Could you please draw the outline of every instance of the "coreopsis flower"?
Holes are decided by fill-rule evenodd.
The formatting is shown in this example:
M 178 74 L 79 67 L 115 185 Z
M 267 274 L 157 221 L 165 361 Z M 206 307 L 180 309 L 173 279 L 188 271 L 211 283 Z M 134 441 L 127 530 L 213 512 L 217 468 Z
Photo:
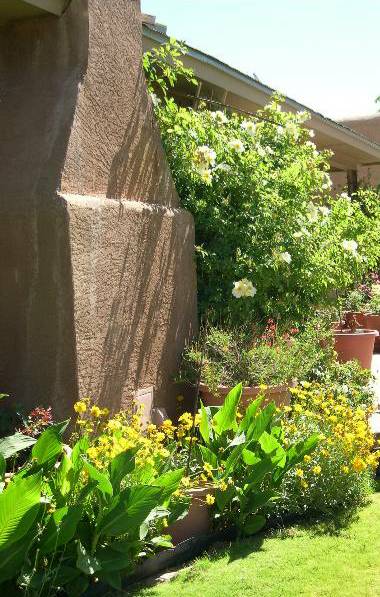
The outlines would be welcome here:
M 210 494 L 207 494 L 206 497 L 206 504 L 209 505 L 213 505 L 215 502 L 215 497 Z
M 241 140 L 237 139 L 232 139 L 232 140 L 227 143 L 229 144 L 227 144 L 229 148 L 238 153 L 242 153 L 246 150 L 245 149 L 244 145 Z
M 74 411 L 78 413 L 78 414 L 82 414 L 86 412 L 87 408 L 87 407 L 86 403 L 82 401 L 79 401 L 74 404 Z
M 281 260 L 288 264 L 290 264 L 292 260 L 292 258 L 289 252 L 283 252 L 278 256 L 282 259 Z
M 244 120 L 241 125 L 241 128 L 246 131 L 248 135 L 253 136 L 255 135 L 256 129 L 256 123 L 250 120 Z
M 97 406 L 93 406 L 90 411 L 92 416 L 95 418 L 99 418 L 102 414 L 102 410 Z
M 297 468 L 295 471 L 295 475 L 299 478 L 303 478 L 304 474 L 304 473 L 303 469 Z
M 319 475 L 320 474 L 322 470 L 321 466 L 317 465 L 316 465 L 312 468 L 312 472 L 316 475 Z
M 252 282 L 245 278 L 233 283 L 233 288 L 232 293 L 235 298 L 250 297 L 254 297 L 258 290 L 253 286 Z
M 220 124 L 224 124 L 228 122 L 228 119 L 224 112 L 223 112 L 219 110 L 218 111 L 212 112 L 210 114 L 214 121 Z
M 358 255 L 357 251 L 358 247 L 358 243 L 354 240 L 350 240 L 344 239 L 342 242 L 342 246 L 344 250 L 350 253 L 354 256 L 356 257 Z

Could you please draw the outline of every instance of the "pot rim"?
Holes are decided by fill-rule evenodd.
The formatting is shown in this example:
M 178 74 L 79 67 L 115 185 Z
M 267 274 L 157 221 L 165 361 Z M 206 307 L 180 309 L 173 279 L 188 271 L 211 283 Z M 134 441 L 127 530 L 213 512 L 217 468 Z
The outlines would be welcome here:
M 292 380 L 287 383 L 276 385 L 268 385 L 266 389 L 263 391 L 267 394 L 274 394 L 280 392 L 285 392 L 291 388 L 296 386 L 296 380 Z M 243 394 L 257 395 L 262 389 L 260 386 L 244 386 L 242 389 Z M 218 390 L 222 395 L 228 393 L 232 390 L 234 386 L 218 385 Z M 208 385 L 202 382 L 199 385 L 200 391 L 207 391 L 211 393 Z
M 344 330 L 339 329 L 337 330 L 333 330 L 333 335 L 336 336 L 341 336 L 348 337 L 352 336 L 354 337 L 358 337 L 362 336 L 363 337 L 372 336 L 376 337 L 379 336 L 379 331 L 377 330 L 362 328 L 358 328 L 358 329 L 354 331 L 347 329 L 349 330 Z

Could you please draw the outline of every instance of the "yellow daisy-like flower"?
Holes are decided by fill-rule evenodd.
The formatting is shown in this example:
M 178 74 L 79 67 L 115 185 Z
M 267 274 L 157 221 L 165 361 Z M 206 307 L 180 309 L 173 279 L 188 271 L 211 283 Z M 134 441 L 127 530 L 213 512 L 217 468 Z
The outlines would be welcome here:
M 211 494 L 207 494 L 206 497 L 206 504 L 209 505 L 213 505 L 215 502 L 215 497 L 212 495 Z
M 309 484 L 304 480 L 302 480 L 301 483 L 301 485 L 303 489 L 307 489 L 309 486 Z
M 228 487 L 227 483 L 223 480 L 222 480 L 219 485 L 219 489 L 222 491 L 226 491 L 226 490 Z
M 356 472 L 361 472 L 366 469 L 366 464 L 363 460 L 363 459 L 357 456 L 356 456 L 353 461 L 352 464 L 353 468 L 355 471 Z
M 298 468 L 295 471 L 295 475 L 300 478 L 303 478 L 304 474 L 304 471 L 302 469 Z
M 89 447 L 86 452 L 89 457 L 91 460 L 95 460 L 98 457 L 99 451 L 98 449 L 94 447 Z
M 207 462 L 205 464 L 204 462 L 203 468 L 207 475 L 212 476 L 212 470 L 213 470 L 211 465 Z
M 312 470 L 314 474 L 319 475 L 321 472 L 322 471 L 321 466 L 317 465 L 313 467 Z
M 347 465 L 345 465 L 341 467 L 341 469 L 344 474 L 348 474 L 350 469 L 349 468 Z
M 185 487 L 190 487 L 190 484 L 191 482 L 189 477 L 183 477 L 181 480 L 181 484 Z
M 102 409 L 101 409 L 97 406 L 93 406 L 90 411 L 92 416 L 95 418 L 100 418 L 102 414 Z
M 86 412 L 87 408 L 87 406 L 85 402 L 83 401 L 79 401 L 74 404 L 74 411 L 78 413 L 78 414 L 82 414 Z
M 305 463 L 307 463 L 311 461 L 311 456 L 309 455 L 305 455 L 303 459 Z

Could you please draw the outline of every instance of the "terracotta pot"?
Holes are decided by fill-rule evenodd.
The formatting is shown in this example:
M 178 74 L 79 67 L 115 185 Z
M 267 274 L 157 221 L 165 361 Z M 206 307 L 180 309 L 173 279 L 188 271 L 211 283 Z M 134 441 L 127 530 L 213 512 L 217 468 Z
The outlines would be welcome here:
M 338 355 L 338 360 L 341 362 L 345 362 L 356 359 L 364 369 L 371 369 L 372 358 L 374 347 L 375 339 L 379 334 L 378 330 L 366 329 L 359 329 L 354 332 L 350 330 L 344 330 L 335 329 L 333 333 L 334 337 L 335 350 Z
M 365 314 L 364 315 L 364 323 L 363 327 L 376 330 L 380 333 L 380 315 L 369 313 Z M 380 336 L 375 337 L 375 345 L 377 348 L 380 347 Z
M 361 327 L 366 328 L 372 328 L 372 326 L 368 326 L 365 322 L 365 313 L 363 312 L 354 312 L 348 311 L 344 313 L 346 314 L 344 315 L 351 315 L 355 316 L 356 320 Z
M 276 406 L 289 405 L 291 397 L 289 390 L 290 387 L 294 387 L 295 383 L 292 382 L 288 384 L 275 386 L 269 386 L 265 391 L 265 399 L 263 403 L 264 406 L 270 402 L 275 402 Z M 207 406 L 219 406 L 223 403 L 225 398 L 232 388 L 227 386 L 218 386 L 218 394 L 216 395 L 212 393 L 206 384 L 200 383 L 200 390 L 203 402 Z M 251 402 L 257 398 L 261 391 L 259 386 L 254 386 L 252 387 L 244 387 L 242 392 L 241 405 L 246 408 Z
M 191 502 L 189 510 L 186 516 L 182 519 L 175 522 L 166 529 L 167 534 L 171 535 L 173 544 L 176 545 L 190 538 L 204 536 L 211 532 L 211 525 L 210 506 L 208 506 L 205 499 L 207 494 L 214 494 L 214 487 L 205 487 L 190 489 L 188 493 L 191 497 Z

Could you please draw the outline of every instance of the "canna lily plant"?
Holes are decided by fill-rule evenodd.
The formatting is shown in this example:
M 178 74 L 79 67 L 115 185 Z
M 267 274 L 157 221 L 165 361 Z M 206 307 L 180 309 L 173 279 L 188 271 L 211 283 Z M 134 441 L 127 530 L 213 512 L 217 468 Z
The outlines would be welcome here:
M 248 535 L 256 533 L 264 527 L 267 518 L 260 512 L 272 503 L 279 494 L 281 484 L 286 474 L 316 448 L 319 438 L 318 434 L 311 435 L 306 439 L 287 445 L 275 404 L 271 403 L 260 409 L 264 396 L 258 398 L 249 405 L 243 417 L 239 414 L 238 409 L 242 393 L 242 384 L 238 384 L 228 395 L 222 407 L 205 407 L 201 402 L 201 417 L 199 429 L 203 442 L 197 446 L 198 456 L 203 463 L 205 474 L 216 484 L 215 503 L 218 518 L 224 526 L 235 525 L 239 535 Z

